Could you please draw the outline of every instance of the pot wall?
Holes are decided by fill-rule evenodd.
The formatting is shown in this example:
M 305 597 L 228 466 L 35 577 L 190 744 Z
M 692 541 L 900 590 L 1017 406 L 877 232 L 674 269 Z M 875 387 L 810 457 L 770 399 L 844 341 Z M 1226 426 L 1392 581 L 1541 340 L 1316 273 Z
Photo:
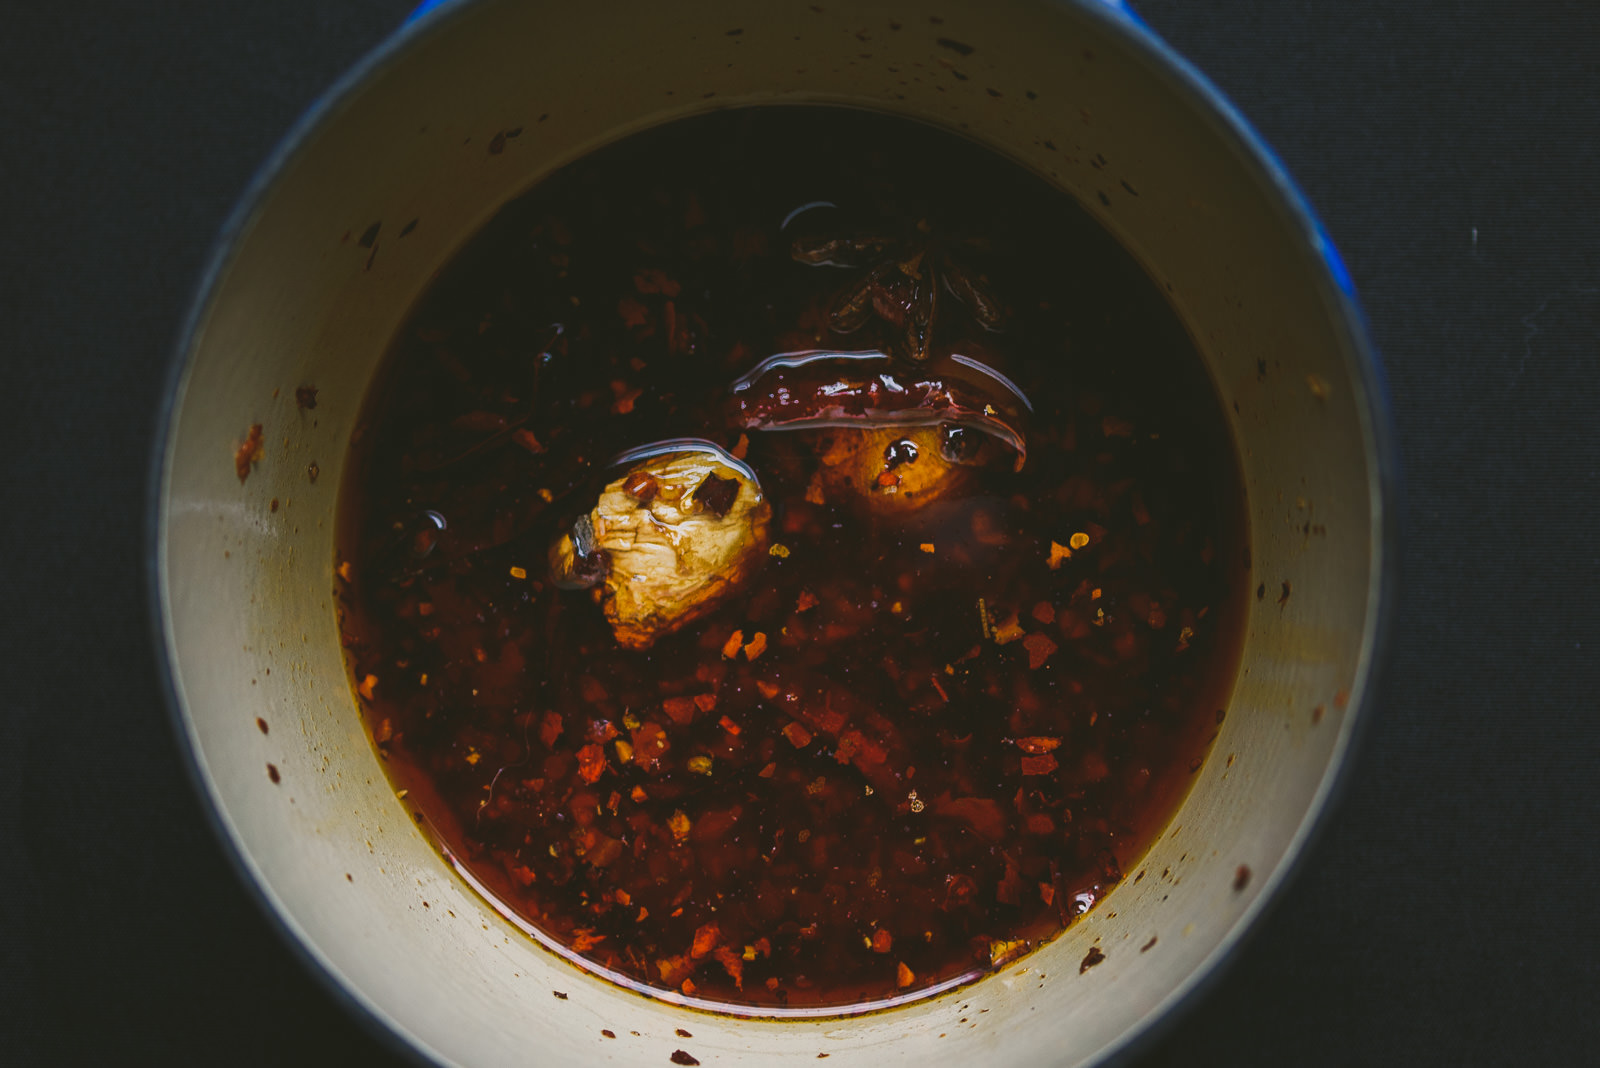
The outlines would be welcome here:
M 428 14 L 340 85 L 270 163 L 229 233 L 196 310 L 169 422 L 157 500 L 156 585 L 180 728 L 223 834 L 267 904 L 308 954 L 365 1011 L 439 1062 L 481 1065 L 598 1059 L 657 1066 L 682 1049 L 704 1062 L 831 1056 L 833 1064 L 1089 1063 L 1118 1048 L 1184 995 L 1233 943 L 1282 877 L 1331 787 L 1366 695 L 1380 619 L 1387 527 L 1382 401 L 1338 263 L 1272 163 L 1131 20 L 1101 4 L 943 3 L 939 23 L 913 4 L 877 3 L 817 11 L 804 2 L 550 5 L 485 0 Z M 987 144 L 1070 192 L 1132 251 L 1172 300 L 1202 351 L 1238 442 L 1251 526 L 1252 580 L 1269 591 L 1250 605 L 1242 668 L 1211 756 L 1172 825 L 1109 898 L 1055 942 L 977 984 L 913 1006 L 854 1019 L 739 1021 L 640 998 L 580 971 L 528 939 L 459 880 L 395 798 L 363 729 L 342 661 L 334 609 L 334 510 L 351 432 L 371 376 L 407 309 L 451 255 L 499 206 L 560 165 L 625 134 L 708 108 L 787 102 L 863 105 L 949 127 Z M 241 486 L 232 453 L 254 423 L 264 426 L 265 456 Z M 297 408 L 295 387 L 317 386 L 316 409 Z M 1080 974 L 1091 945 L 1107 959 Z

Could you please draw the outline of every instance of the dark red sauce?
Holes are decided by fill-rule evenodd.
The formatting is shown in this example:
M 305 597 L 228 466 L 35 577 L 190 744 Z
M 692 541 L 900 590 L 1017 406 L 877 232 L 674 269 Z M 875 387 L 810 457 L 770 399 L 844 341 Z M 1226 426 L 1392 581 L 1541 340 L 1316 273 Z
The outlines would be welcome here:
M 1167 823 L 1206 753 L 1232 685 L 1248 581 L 1236 463 L 1217 399 L 1181 324 L 1147 275 L 1071 201 L 1015 166 L 949 134 L 862 112 L 797 108 L 724 112 L 639 135 L 569 166 L 502 210 L 442 273 L 397 337 L 358 428 L 340 511 L 341 622 L 365 716 L 394 781 L 461 873 L 531 933 L 615 980 L 674 999 L 761 1012 L 843 1010 L 913 997 L 976 977 L 1052 937 L 1108 893 Z M 593 599 L 550 582 L 548 548 L 594 504 L 619 452 L 689 435 L 744 457 L 771 508 L 770 545 L 724 602 L 642 650 L 622 649 Z M 984 448 L 1001 452 L 932 504 L 892 515 L 818 482 L 819 438 L 855 429 L 765 429 L 749 414 L 792 409 L 735 399 L 732 388 L 767 356 L 804 349 L 884 350 L 891 378 L 926 380 L 952 351 L 1004 368 L 1006 403 L 973 402 L 972 420 L 933 445 L 969 462 Z M 817 266 L 792 250 L 832 233 L 898 235 L 865 253 L 909 268 Z M 917 286 L 945 268 L 917 235 L 943 242 L 971 277 L 944 283 L 930 329 L 919 319 Z M 918 445 L 897 438 L 883 452 L 880 489 L 918 462 Z M 1017 426 L 1027 441 L 1020 470 L 1006 434 Z M 648 499 L 654 484 L 635 475 L 629 492 Z

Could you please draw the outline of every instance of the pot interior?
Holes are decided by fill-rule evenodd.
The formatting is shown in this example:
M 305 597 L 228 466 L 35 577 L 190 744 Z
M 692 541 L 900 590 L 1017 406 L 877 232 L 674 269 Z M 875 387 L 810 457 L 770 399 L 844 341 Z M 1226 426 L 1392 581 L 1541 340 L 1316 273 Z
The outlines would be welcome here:
M 156 582 L 181 729 L 226 837 L 269 906 L 318 965 L 369 1014 L 438 1061 L 475 1064 L 523 1063 L 532 1049 L 560 1061 L 604 1056 L 623 1063 L 662 1064 L 681 1049 L 700 1061 L 787 1056 L 878 1062 L 1088 1063 L 1123 1044 L 1181 998 L 1235 941 L 1291 862 L 1333 783 L 1367 690 L 1384 583 L 1381 430 L 1368 360 L 1337 265 L 1278 174 L 1127 19 L 1099 5 L 948 4 L 937 19 L 910 5 L 887 3 L 836 11 L 798 3 L 742 4 L 562 6 L 483 0 L 429 15 L 338 88 L 274 160 L 233 229 L 197 310 L 168 427 L 157 506 Z M 1145 266 L 1190 330 L 1232 426 L 1248 503 L 1253 585 L 1240 672 L 1210 757 L 1173 823 L 1111 896 L 1054 942 L 972 986 L 883 1014 L 805 1021 L 738 1019 L 690 1011 L 630 993 L 572 967 L 505 921 L 454 874 L 394 795 L 362 726 L 341 655 L 334 601 L 334 511 L 352 430 L 376 367 L 409 308 L 444 263 L 500 206 L 561 165 L 629 133 L 717 107 L 791 103 L 861 106 L 946 127 L 985 144 L 1070 193 Z M 241 483 L 234 450 L 259 423 L 263 458 Z M 297 405 L 296 388 L 316 386 L 316 407 Z

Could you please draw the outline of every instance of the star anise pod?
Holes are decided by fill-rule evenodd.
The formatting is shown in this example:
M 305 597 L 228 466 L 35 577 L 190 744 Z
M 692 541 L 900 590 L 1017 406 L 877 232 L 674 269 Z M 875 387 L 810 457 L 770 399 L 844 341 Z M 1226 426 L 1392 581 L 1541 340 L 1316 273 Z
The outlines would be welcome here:
M 829 313 L 830 327 L 840 333 L 853 333 L 875 317 L 899 332 L 896 355 L 921 363 L 931 356 L 937 332 L 944 327 L 950 299 L 963 306 L 975 322 L 986 330 L 999 331 L 1005 317 L 1000 303 L 989 290 L 986 277 L 970 269 L 956 253 L 953 242 L 936 235 L 925 219 L 906 238 L 874 233 L 796 239 L 790 254 L 799 263 L 864 269 L 864 274 L 835 298 Z

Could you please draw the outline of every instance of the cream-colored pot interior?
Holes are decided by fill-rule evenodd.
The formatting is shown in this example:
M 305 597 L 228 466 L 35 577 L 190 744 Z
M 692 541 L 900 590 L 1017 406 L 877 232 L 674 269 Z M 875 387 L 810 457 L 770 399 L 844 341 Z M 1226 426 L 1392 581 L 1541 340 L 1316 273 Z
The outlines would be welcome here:
M 272 910 L 314 961 L 368 1013 L 438 1062 L 473 1065 L 610 1062 L 661 1067 L 680 1049 L 706 1064 L 829 1057 L 831 1065 L 1088 1064 L 1120 1048 L 1190 990 L 1236 940 L 1280 880 L 1325 801 L 1367 695 L 1385 585 L 1381 402 L 1339 273 L 1281 177 L 1199 85 L 1125 17 L 1102 3 L 945 2 L 931 13 L 911 3 L 538 3 L 486 0 L 426 16 L 337 90 L 272 163 L 229 234 L 196 312 L 167 427 L 157 505 L 156 586 L 180 727 L 225 837 Z M 351 429 L 378 361 L 411 303 L 461 244 L 505 202 L 560 165 L 624 134 L 713 107 L 794 101 L 859 104 L 957 129 L 1020 162 L 1072 194 L 1142 261 L 1191 329 L 1233 424 L 1248 494 L 1254 573 L 1268 595 L 1251 600 L 1243 667 L 1212 755 L 1173 824 L 1109 898 L 1057 941 L 974 985 L 919 1004 L 868 1016 L 804 1021 L 726 1019 L 643 998 L 576 970 L 504 921 L 452 873 L 395 798 L 363 729 L 342 663 L 332 595 L 334 510 Z M 255 423 L 264 426 L 265 454 L 245 484 L 234 473 L 234 450 Z M 316 385 L 316 409 L 298 410 L 295 388 Z M 1091 946 L 1106 959 L 1080 973 Z

